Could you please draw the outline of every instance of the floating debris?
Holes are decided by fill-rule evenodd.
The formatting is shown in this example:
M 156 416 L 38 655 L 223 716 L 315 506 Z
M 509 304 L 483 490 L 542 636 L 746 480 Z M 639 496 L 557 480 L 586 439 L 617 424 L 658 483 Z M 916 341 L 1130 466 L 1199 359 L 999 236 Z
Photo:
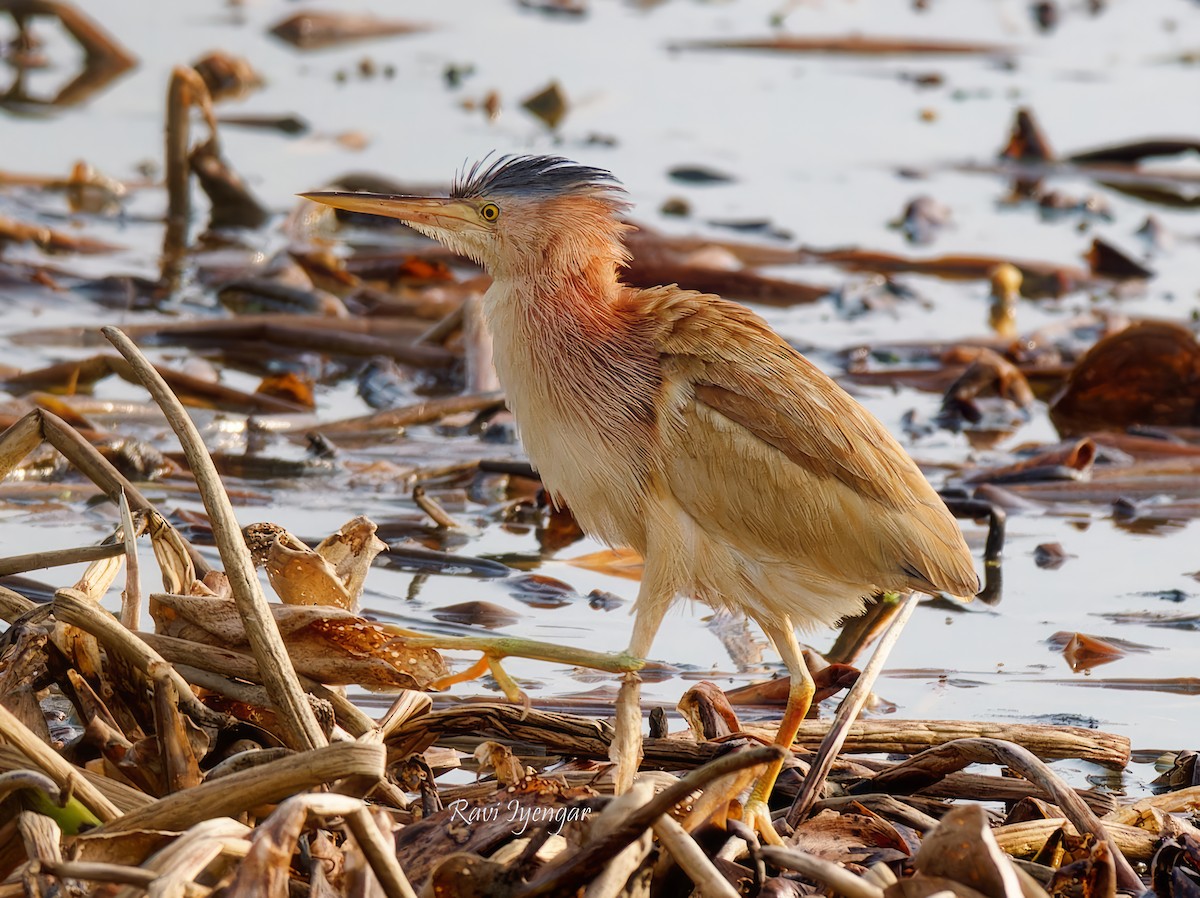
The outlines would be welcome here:
M 523 108 L 553 130 L 557 128 L 565 118 L 569 108 L 566 96 L 560 84 L 553 80 L 548 86 L 523 100 L 521 104 Z M 495 118 L 499 108 L 498 97 L 494 104 L 494 109 L 488 108 L 489 118 Z M 485 107 L 489 106 L 485 101 Z
M 286 18 L 269 29 L 269 33 L 300 50 L 322 49 L 350 42 L 416 33 L 428 30 L 429 26 L 410 22 L 384 19 L 365 14 L 300 12 Z

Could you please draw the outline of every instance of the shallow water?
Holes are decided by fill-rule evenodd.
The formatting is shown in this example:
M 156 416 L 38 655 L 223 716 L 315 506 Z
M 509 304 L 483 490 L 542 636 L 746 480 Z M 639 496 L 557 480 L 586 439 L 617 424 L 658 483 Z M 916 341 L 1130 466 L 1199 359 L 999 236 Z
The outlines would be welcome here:
M 355 9 L 431 24 L 428 32 L 301 54 L 273 39 L 265 29 L 298 8 L 282 1 L 215 7 L 128 0 L 84 7 L 140 58 L 140 67 L 82 108 L 38 117 L 0 111 L 0 166 L 11 172 L 62 174 L 80 157 L 117 178 L 133 179 L 136 164 L 161 157 L 163 97 L 170 68 L 217 46 L 249 57 L 269 83 L 242 103 L 220 105 L 220 113 L 297 113 L 312 122 L 313 134 L 298 139 L 233 127 L 221 132 L 226 155 L 272 210 L 289 211 L 296 192 L 318 188 L 346 171 L 376 171 L 412 183 L 446 183 L 463 160 L 499 152 L 555 152 L 612 170 L 628 185 L 637 220 L 672 233 L 731 234 L 702 224 L 711 219 L 767 219 L 809 247 L 851 246 L 918 255 L 977 252 L 1077 265 L 1096 234 L 1139 256 L 1144 248 L 1132 234 L 1151 211 L 1180 238 L 1173 250 L 1149 260 L 1157 275 L 1140 295 L 1121 298 L 1080 293 L 1019 308 L 1023 332 L 1098 307 L 1141 316 L 1191 318 L 1200 289 L 1200 216 L 1192 209 L 1155 207 L 1076 177 L 1054 185 L 1071 194 L 1100 193 L 1115 219 L 1078 229 L 1079 215 L 1044 222 L 1033 207 L 1001 208 L 1007 179 L 959 170 L 962 163 L 988 163 L 1003 143 L 1016 107 L 1033 107 L 1055 148 L 1063 152 L 1149 136 L 1198 136 L 1200 83 L 1177 56 L 1200 49 L 1200 22 L 1189 5 L 1168 0 L 1114 5 L 1092 18 L 1070 4 L 1056 33 L 1036 34 L 1025 2 L 939 3 L 923 14 L 872 2 L 804 4 L 788 15 L 785 28 L 796 33 L 902 35 L 984 41 L 1013 48 L 998 57 L 853 57 L 672 50 L 676 40 L 766 35 L 776 4 L 759 2 L 630 4 L 594 1 L 584 20 L 547 17 L 506 3 L 362 1 Z M 921 608 L 893 655 L 878 691 L 898 706 L 897 717 L 1080 721 L 1127 735 L 1142 749 L 1195 748 L 1197 696 L 1148 687 L 1117 689 L 1104 680 L 1166 679 L 1196 675 L 1196 631 L 1111 623 L 1099 614 L 1140 610 L 1199 613 L 1195 524 L 1136 534 L 1117 527 L 1106 505 L 1065 515 L 1011 516 L 1005 555 L 1003 599 L 996 607 Z M 569 582 L 580 596 L 555 609 L 532 607 L 511 596 L 508 582 L 376 570 L 369 580 L 365 606 L 378 615 L 441 628 L 431 616 L 440 606 L 470 600 L 492 601 L 521 615 L 504 633 L 604 650 L 623 649 L 629 630 L 628 606 L 594 611 L 582 596 L 601 588 L 631 600 L 636 583 L 570 566 L 565 560 L 602 548 L 585 540 L 538 564 L 537 572 Z M 829 303 L 764 311 L 771 323 L 835 374 L 837 349 L 887 340 L 961 338 L 986 331 L 986 283 L 900 275 L 925 301 L 847 319 Z M 351 491 L 345 473 L 295 484 L 256 485 L 268 504 L 238 510 L 243 521 L 272 519 L 304 537 L 320 538 L 357 513 L 379 520 L 415 513 L 403 487 Z M 672 705 L 692 677 L 705 673 L 724 687 L 763 672 L 738 673 L 702 607 L 682 603 L 663 627 L 652 654 L 687 670 L 686 676 L 646 685 L 647 698 Z M 74 218 L 86 234 L 127 247 L 115 256 L 62 260 L 73 272 L 156 275 L 163 193 L 151 188 L 133 194 L 123 219 Z M 0 505 L 0 535 L 7 554 L 93 541 L 116 521 L 109 507 L 8 501 Z M 67 295 L 4 290 L 0 332 L 136 321 Z M 1060 630 L 1121 637 L 1153 648 L 1077 675 L 1045 640 Z M 615 687 L 611 679 L 516 660 L 509 665 L 537 702 Z M 927 248 L 912 248 L 888 224 L 918 192 L 930 194 L 953 208 L 954 222 Z M 377 449 L 373 455 L 427 461 L 435 453 L 495 457 L 516 451 L 415 429 L 410 443 Z M 909 391 L 853 390 L 897 434 L 904 413 L 935 414 L 939 397 Z M 520 109 L 520 100 L 558 78 L 570 101 L 569 115 L 553 134 Z M 539 558 L 535 537 L 492 524 L 462 552 Z M 955 464 L 973 455 L 965 437 L 941 431 L 906 446 L 921 461 Z M 5 362 L 28 368 L 97 350 L 21 343 L 7 348 Z M 679 164 L 703 165 L 733 175 L 731 184 L 700 188 L 672 182 L 666 171 Z M 319 418 L 330 419 L 368 411 L 345 385 L 319 393 Z M 866 280 L 819 265 L 773 272 L 834 287 Z M 26 190 L 0 190 L 0 213 L 26 217 L 47 204 Z M 1002 445 L 1055 439 L 1043 407 Z M 57 36 L 47 48 L 59 65 L 33 79 L 48 90 L 63 77 L 73 51 Z M 496 123 L 460 105 L 493 89 L 501 94 L 504 112 Z M 203 288 L 188 282 L 171 312 L 191 315 L 213 304 Z M 1033 548 L 1058 541 L 1071 556 L 1058 571 L 1037 568 Z M 219 416 L 201 415 L 213 445 L 242 439 L 236 426 L 222 436 Z M 446 88 L 442 73 L 451 62 L 476 69 L 458 90 Z M 657 212 L 669 197 L 685 197 L 694 213 L 684 221 Z M 105 381 L 96 392 L 104 398 L 140 398 L 136 387 Z M 353 129 L 370 138 L 360 153 L 344 149 L 333 136 Z M 265 254 L 284 246 L 277 225 L 253 238 Z M 363 57 L 396 70 L 393 77 L 358 75 Z M 486 524 L 487 505 L 471 503 L 453 513 Z M 944 86 L 922 90 L 906 78 L 940 72 Z M 979 556 L 984 533 L 968 521 L 965 528 Z M 828 647 L 832 632 L 810 634 L 816 648 Z M 1169 164 L 1200 173 L 1195 157 Z M 165 507 L 199 507 L 195 501 L 168 499 Z M 15 248 L 6 257 L 37 258 L 33 250 Z M 1153 594 L 1182 589 L 1178 604 Z M 51 575 L 59 585 L 73 582 L 73 571 Z M 767 649 L 765 670 L 779 669 Z

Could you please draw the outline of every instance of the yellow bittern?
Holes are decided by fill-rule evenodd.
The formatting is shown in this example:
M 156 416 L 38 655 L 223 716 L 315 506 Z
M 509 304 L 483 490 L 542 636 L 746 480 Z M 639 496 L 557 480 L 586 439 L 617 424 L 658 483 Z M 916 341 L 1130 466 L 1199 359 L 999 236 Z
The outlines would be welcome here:
M 448 198 L 321 192 L 304 196 L 340 209 L 397 218 L 484 266 L 494 279 L 482 303 L 494 344 L 494 362 L 526 450 L 554 501 L 568 506 L 587 532 L 613 545 L 634 547 L 645 558 L 629 655 L 645 658 L 667 609 L 682 595 L 743 612 L 759 623 L 782 657 L 792 681 L 776 742 L 789 748 L 812 702 L 813 684 L 794 632 L 860 613 L 865 598 L 881 591 L 918 591 L 970 596 L 979 588 L 973 562 L 957 523 L 910 457 L 875 418 L 747 308 L 718 297 L 666 286 L 642 290 L 622 285 L 619 271 L 631 258 L 624 244 L 626 194 L 610 173 L 558 157 L 510 156 L 477 164 L 458 178 Z M 628 787 L 641 757 L 641 725 L 637 674 L 630 674 L 621 689 L 613 750 L 618 790 Z M 781 765 L 773 765 L 757 783 L 744 814 L 767 838 L 775 838 L 766 804 Z

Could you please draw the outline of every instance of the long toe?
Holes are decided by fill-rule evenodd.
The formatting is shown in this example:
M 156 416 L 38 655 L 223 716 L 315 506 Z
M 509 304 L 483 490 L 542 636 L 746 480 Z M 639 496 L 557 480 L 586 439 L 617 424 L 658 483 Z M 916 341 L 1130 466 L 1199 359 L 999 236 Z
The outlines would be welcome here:
M 771 817 L 770 810 L 766 802 L 760 799 L 752 798 L 745 806 L 742 813 L 743 822 L 754 829 L 764 843 L 776 846 L 784 846 L 783 840 L 775 828 Z

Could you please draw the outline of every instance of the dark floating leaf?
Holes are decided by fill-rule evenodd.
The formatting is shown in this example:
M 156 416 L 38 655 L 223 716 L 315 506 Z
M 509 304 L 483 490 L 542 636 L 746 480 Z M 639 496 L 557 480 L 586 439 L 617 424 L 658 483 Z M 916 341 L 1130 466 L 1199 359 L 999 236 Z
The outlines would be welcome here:
M 279 115 L 225 115 L 218 118 L 219 125 L 277 131 L 288 135 L 299 136 L 308 133 L 311 129 L 310 123 L 301 116 L 292 113 Z
M 549 16 L 579 18 L 586 16 L 589 9 L 583 0 L 518 0 L 518 5 L 522 8 L 531 10 Z
M 1098 276 L 1119 279 L 1148 279 L 1154 276 L 1154 272 L 1134 260 L 1127 254 L 1099 238 L 1095 238 L 1086 258 L 1093 273 Z
M 1167 589 L 1154 591 L 1144 592 L 1138 594 L 1149 598 L 1153 598 L 1174 603 L 1182 603 L 1191 597 L 1190 594 L 1180 589 Z
M 217 290 L 217 298 L 223 306 L 238 315 L 254 315 L 266 313 L 326 315 L 343 317 L 348 315 L 342 302 L 330 294 L 321 291 L 304 289 L 266 278 L 249 277 L 228 281 Z
M 281 40 L 303 50 L 317 49 L 354 41 L 406 34 L 428 30 L 428 26 L 404 21 L 388 20 L 364 14 L 303 12 L 294 14 L 270 28 L 269 32 Z
M 1041 569 L 1059 569 L 1069 557 L 1060 543 L 1044 543 L 1038 545 L 1034 551 L 1035 564 Z
M 1015 120 L 1007 143 L 1000 153 L 1000 157 L 1017 161 L 1051 161 L 1055 159 L 1055 154 L 1031 110 L 1026 108 L 1022 108 L 1017 111 Z
M 447 622 L 494 629 L 512 625 L 520 620 L 519 615 L 503 607 L 490 602 L 476 600 L 441 607 L 432 612 L 434 618 Z
M 552 81 L 549 85 L 522 101 L 522 107 L 552 129 L 556 129 L 566 116 L 568 109 L 568 102 L 565 94 L 560 84 L 556 81 Z
M 512 573 L 512 569 L 503 564 L 492 560 L 431 550 L 409 544 L 389 544 L 388 552 L 378 556 L 377 563 L 409 571 L 433 573 L 452 576 L 485 577 L 505 577 Z
M 1189 329 L 1180 325 L 1166 322 L 1141 322 L 1102 340 L 1090 349 L 1072 370 L 1064 389 L 1051 405 L 1049 417 L 1063 436 L 1079 435 L 1092 430 L 1123 430 L 1136 425 L 1194 426 L 1200 423 L 1200 347 Z
M 735 180 L 733 176 L 708 167 L 693 165 L 682 165 L 674 167 L 668 171 L 668 175 L 671 179 L 681 183 L 696 185 L 731 183 Z
M 519 575 L 509 581 L 509 594 L 525 604 L 538 608 L 556 608 L 565 606 L 583 599 L 569 584 L 548 576 L 536 574 Z
M 882 55 L 980 55 L 1009 53 L 1010 49 L 1002 45 L 977 42 L 899 37 L 895 38 L 858 35 L 832 36 L 780 35 L 766 38 L 699 40 L 673 44 L 671 48 L 681 50 L 741 50 L 795 53 L 820 53 L 873 56 Z
M 1111 163 L 1134 164 L 1146 158 L 1182 155 L 1189 153 L 1200 153 L 1200 140 L 1185 138 L 1151 138 L 1132 142 L 1107 146 L 1072 154 L 1067 157 L 1067 161 L 1082 164 Z

